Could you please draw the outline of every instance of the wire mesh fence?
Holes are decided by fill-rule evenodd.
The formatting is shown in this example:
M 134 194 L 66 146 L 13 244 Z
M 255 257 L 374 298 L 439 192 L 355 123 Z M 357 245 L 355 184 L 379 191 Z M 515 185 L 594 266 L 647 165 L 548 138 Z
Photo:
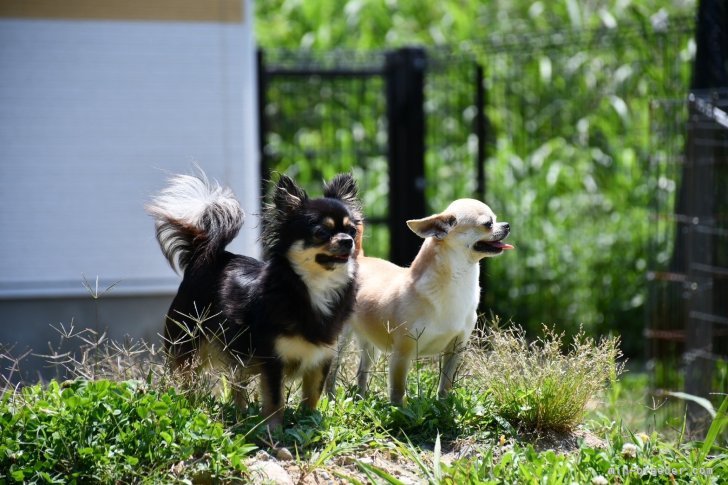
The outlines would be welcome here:
M 511 222 L 513 243 L 517 246 L 518 264 L 492 263 L 488 270 L 488 290 L 485 296 L 488 307 L 535 332 L 543 322 L 572 333 L 581 325 L 594 334 L 618 333 L 623 336 L 623 350 L 631 357 L 643 358 L 643 332 L 646 297 L 645 273 L 651 236 L 647 222 L 651 196 L 649 103 L 652 98 L 683 96 L 687 91 L 694 48 L 692 19 L 673 19 L 669 22 L 523 36 L 507 35 L 472 43 L 469 47 L 483 65 L 487 97 L 486 112 L 489 122 L 486 167 L 486 200 Z
M 348 51 L 322 53 L 276 50 L 265 50 L 260 63 L 261 93 L 262 172 L 264 179 L 268 179 L 272 172 L 286 173 L 294 177 L 309 190 L 315 190 L 322 179 L 329 179 L 339 172 L 353 172 L 359 184 L 368 221 L 367 236 L 367 248 L 374 254 L 387 255 L 389 242 L 388 230 L 385 224 L 388 215 L 387 198 L 388 181 L 386 108 L 384 90 L 384 52 L 365 53 Z
M 392 187 L 392 165 L 405 163 L 398 152 L 393 156 L 391 151 L 391 105 L 400 102 L 401 93 L 389 91 L 396 51 L 378 51 L 374 52 L 340 51 L 326 53 L 267 50 L 261 54 L 261 139 L 264 179 L 274 171 L 285 172 L 299 180 L 306 187 L 315 187 L 322 178 L 328 179 L 338 172 L 353 172 L 359 182 L 367 220 L 364 245 L 368 254 L 387 257 L 391 252 L 389 219 L 392 206 L 391 189 L 404 191 L 404 187 Z M 473 196 L 477 181 L 478 138 L 473 136 L 474 122 L 480 112 L 475 108 L 476 76 L 477 67 L 472 56 L 449 51 L 426 53 L 423 67 L 425 72 L 423 117 L 426 126 L 421 140 L 399 140 L 412 150 L 420 142 L 426 149 L 424 163 L 425 177 L 414 181 L 417 189 L 426 193 L 427 211 L 441 211 L 449 202 L 448 197 Z M 404 220 L 397 222 L 404 228 Z
M 583 31 L 562 31 L 539 35 L 510 35 L 478 39 L 456 48 L 428 49 L 424 92 L 425 134 L 425 176 L 421 183 L 429 213 L 442 210 L 453 198 L 479 196 L 514 228 L 509 239 L 518 250 L 487 264 L 482 281 L 485 287 L 482 311 L 492 311 L 537 333 L 544 322 L 572 334 L 582 325 L 590 334 L 621 334 L 626 355 L 639 359 L 645 356 L 645 315 L 653 315 L 655 287 L 647 279 L 674 249 L 667 233 L 670 217 L 653 217 L 656 196 L 667 215 L 675 197 L 676 167 L 655 162 L 661 157 L 680 156 L 680 124 L 685 120 L 680 103 L 664 104 L 665 116 L 656 119 L 653 99 L 679 99 L 687 94 L 694 50 L 693 19 L 661 18 L 652 22 Z M 309 185 L 340 171 L 352 171 L 360 182 L 369 223 L 365 243 L 368 255 L 388 256 L 391 249 L 387 220 L 390 214 L 391 165 L 389 121 L 387 117 L 386 52 L 340 52 L 328 53 L 265 51 L 264 77 L 266 97 L 262 104 L 265 168 L 290 173 Z M 651 339 L 647 344 L 665 346 L 658 352 L 671 352 L 669 339 Z M 655 135 L 664 132 L 669 141 L 657 142 Z
M 648 276 L 650 293 L 647 335 L 649 341 L 649 355 L 653 373 L 653 386 L 658 390 L 684 390 L 691 394 L 710 398 L 710 392 L 724 392 L 728 385 L 728 251 L 728 91 L 695 92 L 679 100 L 655 101 L 652 108 L 654 193 L 651 216 L 653 236 Z M 692 414 L 700 414 L 700 409 L 694 409 Z

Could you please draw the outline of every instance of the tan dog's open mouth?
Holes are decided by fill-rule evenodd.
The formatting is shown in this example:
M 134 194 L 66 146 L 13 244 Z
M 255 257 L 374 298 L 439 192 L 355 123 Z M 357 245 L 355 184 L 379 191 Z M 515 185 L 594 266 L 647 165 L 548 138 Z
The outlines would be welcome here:
M 514 249 L 513 245 L 505 243 L 501 241 L 478 241 L 473 247 L 474 250 L 480 252 L 500 252 L 506 250 Z

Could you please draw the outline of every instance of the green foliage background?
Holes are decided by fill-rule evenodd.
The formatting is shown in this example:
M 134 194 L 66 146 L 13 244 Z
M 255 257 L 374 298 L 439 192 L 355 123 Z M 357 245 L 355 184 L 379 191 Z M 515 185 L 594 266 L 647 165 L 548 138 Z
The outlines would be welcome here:
M 535 332 L 544 321 L 574 334 L 582 323 L 587 331 L 597 334 L 614 332 L 622 335 L 625 354 L 641 357 L 647 287 L 646 270 L 668 259 L 669 240 L 655 248 L 650 223 L 654 200 L 672 200 L 676 181 L 657 180 L 655 164 L 663 152 L 673 152 L 681 148 L 682 133 L 676 132 L 656 145 L 650 130 L 661 114 L 651 110 L 652 100 L 683 97 L 687 91 L 694 48 L 691 17 L 696 7 L 695 1 L 641 0 L 584 1 L 568 0 L 550 2 L 453 0 L 430 2 L 383 0 L 352 0 L 345 2 L 318 0 L 273 0 L 256 3 L 256 35 L 262 48 L 328 52 L 340 49 L 371 51 L 413 44 L 474 56 L 484 67 L 489 125 L 486 202 L 514 228 L 510 239 L 518 249 L 486 264 L 485 306 Z M 467 99 L 454 120 L 438 118 L 437 110 L 428 110 L 428 132 L 447 132 L 450 120 L 455 129 L 438 144 L 429 143 L 426 163 L 428 203 L 433 212 L 442 210 L 453 198 L 472 196 L 475 187 L 472 175 L 474 150 L 461 126 L 469 129 L 473 111 Z M 365 200 L 377 208 L 386 198 L 386 179 L 359 174 L 372 179 L 364 186 Z M 453 83 L 473 83 L 464 71 L 461 79 L 449 78 L 435 86 L 428 86 L 428 103 L 435 105 Z M 366 242 L 370 254 L 384 253 L 386 236 L 374 230 L 373 239 Z M 284 161 L 284 171 L 301 159 Z M 369 202 L 366 193 L 377 195 Z

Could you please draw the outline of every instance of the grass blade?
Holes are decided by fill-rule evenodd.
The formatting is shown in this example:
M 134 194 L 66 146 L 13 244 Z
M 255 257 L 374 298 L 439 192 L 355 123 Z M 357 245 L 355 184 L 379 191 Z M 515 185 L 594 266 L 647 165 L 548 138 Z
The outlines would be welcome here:
M 368 477 L 374 483 L 376 483 L 372 474 L 377 476 L 392 485 L 405 485 L 404 483 L 378 467 L 357 461 L 356 463 L 360 468 Z
M 441 444 L 439 432 L 438 431 L 436 438 L 434 449 L 433 464 L 434 462 L 434 472 L 435 478 L 438 482 L 442 480 L 442 472 L 440 459 L 441 457 Z
M 728 424 L 728 396 L 723 401 L 714 417 L 700 451 L 700 462 L 703 462 L 712 448 L 713 444 L 722 431 Z
M 701 397 L 686 393 L 682 392 L 671 392 L 669 391 L 664 394 L 674 397 L 685 400 L 691 401 L 696 403 L 705 409 L 711 416 L 711 418 L 716 418 L 716 412 L 711 402 L 707 399 Z

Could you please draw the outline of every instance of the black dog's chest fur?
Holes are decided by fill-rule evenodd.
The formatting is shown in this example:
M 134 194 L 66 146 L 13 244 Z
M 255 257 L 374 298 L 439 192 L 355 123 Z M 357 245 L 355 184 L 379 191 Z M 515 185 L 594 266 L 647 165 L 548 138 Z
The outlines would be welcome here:
M 182 354 L 190 354 L 199 348 L 199 338 L 215 339 L 227 352 L 246 361 L 250 359 L 263 360 L 279 358 L 275 350 L 276 337 L 301 337 L 314 345 L 333 347 L 345 320 L 352 311 L 355 293 L 354 279 L 340 292 L 339 301 L 334 302 L 332 315 L 323 315 L 313 307 L 307 287 L 284 258 L 273 258 L 266 264 L 253 258 L 225 252 L 214 264 L 199 270 L 187 270 L 168 314 L 178 325 L 167 325 L 167 340 L 182 342 L 188 337 L 189 345 L 181 345 Z

